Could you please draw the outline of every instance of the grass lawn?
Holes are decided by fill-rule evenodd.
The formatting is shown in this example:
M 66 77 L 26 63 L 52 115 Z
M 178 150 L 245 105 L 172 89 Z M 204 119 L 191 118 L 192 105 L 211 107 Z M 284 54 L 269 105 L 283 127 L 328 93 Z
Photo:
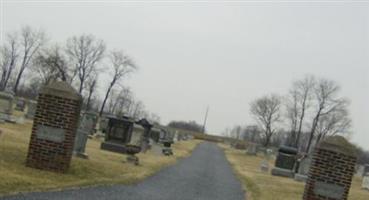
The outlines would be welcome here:
M 89 156 L 88 160 L 73 157 L 70 169 L 66 174 L 59 174 L 25 167 L 25 163 L 29 142 L 32 124 L 29 120 L 24 124 L 0 124 L 0 128 L 3 132 L 0 136 L 0 196 L 20 192 L 33 191 L 56 190 L 61 188 L 120 183 L 126 184 L 136 182 L 145 178 L 153 174 L 164 167 L 175 163 L 178 158 L 189 156 L 192 150 L 201 142 L 196 140 L 178 142 L 173 145 L 174 156 L 170 157 L 163 156 L 150 152 L 138 154 L 140 161 L 140 166 L 135 166 L 125 162 L 125 155 L 100 150 L 100 145 L 101 141 L 94 139 L 88 140 L 86 151 Z
M 304 183 L 297 182 L 292 179 L 282 177 L 272 176 L 269 170 L 269 173 L 261 172 L 259 167 L 263 159 L 263 156 L 252 156 L 246 155 L 245 151 L 236 150 L 224 145 L 220 145 L 224 150 L 227 158 L 233 167 L 237 175 L 241 181 L 247 193 L 247 200 L 297 200 L 302 199 L 304 188 Z M 369 191 L 363 190 L 361 188 L 362 179 L 358 177 L 354 177 L 353 183 L 350 192 L 349 200 L 369 200 Z M 274 161 L 270 161 L 270 170 L 274 165 Z

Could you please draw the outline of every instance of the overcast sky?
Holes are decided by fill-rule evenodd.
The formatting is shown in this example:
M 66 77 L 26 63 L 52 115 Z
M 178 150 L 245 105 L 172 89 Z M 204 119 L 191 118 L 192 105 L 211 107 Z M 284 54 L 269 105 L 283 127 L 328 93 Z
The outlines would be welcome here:
M 300 79 L 306 74 L 312 74 L 337 81 L 342 87 L 342 95 L 351 99 L 350 109 L 354 125 L 354 135 L 352 140 L 369 150 L 369 3 L 364 1 L 358 2 L 337 2 L 325 1 L 310 3 L 267 2 L 263 3 L 219 2 L 189 2 L 183 3 L 167 2 L 121 3 L 117 2 L 99 3 L 88 3 L 58 2 L 44 3 L 37 1 L 26 3 L 18 1 L 1 1 L 1 34 L 19 29 L 23 24 L 45 29 L 53 41 L 64 42 L 69 36 L 89 33 L 105 40 L 109 49 L 123 49 L 134 58 L 141 69 L 124 83 L 131 87 L 137 98 L 143 101 L 147 109 L 161 116 L 162 122 L 166 123 L 170 120 L 195 120 L 202 124 L 207 104 L 210 108 L 207 129 L 212 133 L 220 133 L 228 126 L 254 123 L 249 113 L 249 103 L 256 98 L 269 93 L 286 94 L 293 80 Z

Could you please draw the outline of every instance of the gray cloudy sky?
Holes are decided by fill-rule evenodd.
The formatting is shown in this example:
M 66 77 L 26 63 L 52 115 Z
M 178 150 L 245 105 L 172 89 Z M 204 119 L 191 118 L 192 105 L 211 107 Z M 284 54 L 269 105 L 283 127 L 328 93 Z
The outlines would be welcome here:
M 136 60 L 140 68 L 139 72 L 133 75 L 126 83 L 131 86 L 136 96 L 144 102 L 148 110 L 159 114 L 165 123 L 171 120 L 195 120 L 202 123 L 206 105 L 210 106 L 208 130 L 213 133 L 219 133 L 229 125 L 254 123 L 249 113 L 249 102 L 263 94 L 272 93 L 286 94 L 292 81 L 301 78 L 306 74 L 312 74 L 337 81 L 342 87 L 342 95 L 351 98 L 351 112 L 354 124 L 354 133 L 353 140 L 369 150 L 369 5 L 367 1 L 356 2 L 340 1 L 317 1 L 313 3 L 294 3 L 271 1 L 262 3 L 222 2 L 160 2 L 122 3 L 116 2 L 97 3 L 49 2 L 35 1 L 28 3 L 17 1 L 2 1 L 1 16 L 1 33 L 18 29 L 24 24 L 44 28 L 53 40 L 63 42 L 67 37 L 77 34 L 90 33 L 105 40 L 110 49 L 123 49 Z

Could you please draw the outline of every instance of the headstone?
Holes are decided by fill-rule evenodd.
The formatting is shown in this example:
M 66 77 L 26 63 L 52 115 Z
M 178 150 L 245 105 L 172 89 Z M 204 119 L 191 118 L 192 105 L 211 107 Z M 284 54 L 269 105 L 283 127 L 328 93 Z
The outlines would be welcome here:
M 77 126 L 82 98 L 70 85 L 65 82 L 53 82 L 48 85 L 43 87 L 40 92 L 38 98 L 38 104 L 34 120 L 26 164 L 29 167 L 58 172 L 66 172 L 70 165 Z
M 246 150 L 247 148 L 246 149 L 247 146 L 245 142 L 236 142 L 234 148 L 240 150 Z
M 150 133 L 150 137 L 154 142 L 158 143 L 161 135 L 163 132 L 164 131 L 158 128 L 154 127 L 152 129 L 151 127 Z M 165 136 L 165 133 L 164 134 Z
M 260 170 L 263 172 L 268 172 L 269 170 L 269 162 L 267 160 L 263 160 L 260 165 Z
M 256 149 L 257 153 L 259 153 L 264 154 L 265 156 L 267 148 L 259 145 L 259 147 L 258 145 Z
M 362 188 L 368 190 L 369 190 L 369 173 L 368 173 L 363 177 Z
M 128 144 L 133 136 L 132 134 L 134 126 L 134 120 L 131 119 L 127 117 L 120 118 L 114 117 L 109 117 L 106 129 L 105 137 L 105 141 L 101 144 L 101 149 L 102 149 L 118 153 L 122 153 L 125 154 L 126 152 L 126 144 Z M 141 129 L 143 129 L 142 126 Z
M 109 118 L 103 117 L 101 117 L 99 123 L 99 129 L 102 133 L 106 133 L 106 132 L 108 128 Z
M 79 125 L 77 130 L 76 137 L 74 147 L 74 155 L 78 156 L 78 157 L 87 159 L 89 157 L 88 156 L 85 152 L 86 144 L 89 136 L 93 130 L 94 122 L 92 118 L 85 114 L 82 114 L 81 118 L 80 116 Z
M 21 111 L 23 112 L 25 108 L 26 104 L 26 101 L 22 98 L 18 98 L 16 102 L 15 110 Z
M 23 116 L 19 116 L 21 117 L 16 117 L 15 119 L 15 123 L 20 124 L 24 124 L 25 119 L 24 118 Z
M 85 128 L 89 133 L 90 135 L 94 135 L 92 134 L 96 133 L 96 127 L 98 119 L 98 115 L 96 113 L 92 112 L 85 112 L 84 111 L 83 116 L 85 119 L 85 126 L 84 130 Z
M 153 126 L 153 125 L 149 123 L 149 121 L 144 118 L 136 122 L 138 124 L 144 128 L 144 131 L 141 137 L 140 136 L 141 149 L 144 153 L 145 152 L 150 148 L 149 143 L 150 133 Z
M 155 142 L 151 145 L 151 149 L 150 151 L 154 153 L 154 154 L 158 156 L 162 155 L 162 147 L 159 143 L 155 143 Z
M 297 172 L 294 177 L 295 180 L 298 181 L 305 182 L 307 180 L 308 176 L 309 169 L 311 164 L 311 158 L 307 157 L 302 157 L 302 158 L 298 160 L 298 167 Z
M 176 142 L 178 141 L 178 133 L 176 130 L 173 136 L 173 141 Z
M 136 146 L 140 146 L 142 149 L 143 142 L 143 138 L 145 133 L 145 129 L 140 125 L 138 124 L 134 124 L 131 137 L 128 142 L 128 144 Z
M 149 149 L 150 140 L 147 136 L 149 130 L 143 127 L 144 122 L 140 120 L 140 124 L 135 123 L 133 119 L 126 117 L 119 118 L 115 117 L 109 117 L 108 125 L 106 131 L 105 137 L 105 141 L 101 145 L 101 149 L 126 154 L 130 154 L 132 159 L 137 150 L 141 151 L 144 149 Z
M 355 171 L 357 172 L 354 174 L 360 177 L 363 177 L 364 173 L 364 165 L 362 165 L 358 164 L 357 166 L 356 164 Z
M 272 159 L 273 155 L 273 149 L 268 149 L 270 148 L 266 149 L 265 158 L 268 160 Z
M 171 148 L 171 145 L 173 142 L 169 140 L 163 142 L 164 148 L 163 146 L 162 152 L 165 156 L 169 156 L 173 155 L 173 152 Z
M 26 118 L 31 119 L 35 118 L 34 117 L 37 105 L 37 102 L 32 100 L 29 100 L 28 103 L 27 109 Z
M 11 93 L 5 92 L 0 92 L 0 120 L 3 121 L 7 121 L 11 119 L 11 116 L 13 112 L 13 103 L 14 97 Z
M 247 155 L 255 155 L 253 156 L 257 155 L 257 145 L 253 143 L 250 143 L 247 148 Z
M 297 151 L 297 149 L 295 148 L 285 146 L 281 146 L 278 151 L 278 153 L 277 158 L 275 162 L 275 166 L 272 170 L 272 175 L 279 176 L 281 176 L 293 178 L 294 176 L 294 169 L 296 161 Z
M 135 145 L 128 145 L 130 144 L 126 145 L 126 153 L 128 154 L 127 159 L 126 157 L 127 162 L 132 163 L 136 165 L 139 165 L 139 159 L 135 154 L 141 151 L 141 148 L 139 146 Z
M 329 137 L 318 145 L 315 149 L 313 154 L 311 166 L 309 170 L 308 178 L 306 182 L 303 200 L 343 200 L 347 200 L 348 198 L 350 188 L 355 169 L 356 157 L 355 148 L 344 138 L 340 136 L 332 136 L 334 137 Z
M 362 176 L 366 175 L 365 174 L 369 173 L 369 164 L 365 164 L 364 167 Z

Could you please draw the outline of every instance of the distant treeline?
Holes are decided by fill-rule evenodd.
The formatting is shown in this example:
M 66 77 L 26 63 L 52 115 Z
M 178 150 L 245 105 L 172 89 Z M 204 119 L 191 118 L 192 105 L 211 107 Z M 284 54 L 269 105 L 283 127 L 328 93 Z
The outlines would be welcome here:
M 183 121 L 171 121 L 168 125 L 168 127 L 175 128 L 179 129 L 186 130 L 199 133 L 203 132 L 203 127 L 195 122 L 196 121 L 187 121 L 189 122 Z

